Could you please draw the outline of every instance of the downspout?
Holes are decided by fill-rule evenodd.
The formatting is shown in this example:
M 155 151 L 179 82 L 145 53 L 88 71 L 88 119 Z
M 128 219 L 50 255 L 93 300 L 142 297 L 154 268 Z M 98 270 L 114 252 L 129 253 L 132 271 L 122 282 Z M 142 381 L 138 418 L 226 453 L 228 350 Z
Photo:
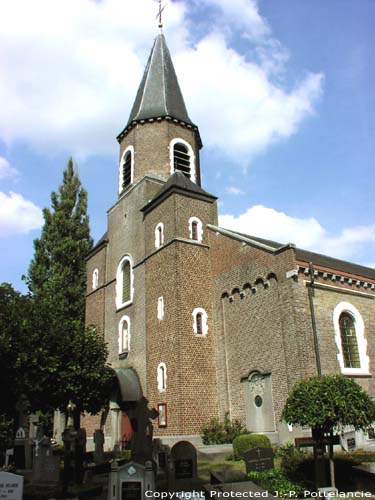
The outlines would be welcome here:
M 309 264 L 309 268 L 311 281 L 308 287 L 309 302 L 313 332 L 314 346 L 316 361 L 318 376 L 322 375 L 320 355 L 318 341 L 316 321 L 314 303 L 314 285 L 315 279 L 313 265 L 311 261 Z

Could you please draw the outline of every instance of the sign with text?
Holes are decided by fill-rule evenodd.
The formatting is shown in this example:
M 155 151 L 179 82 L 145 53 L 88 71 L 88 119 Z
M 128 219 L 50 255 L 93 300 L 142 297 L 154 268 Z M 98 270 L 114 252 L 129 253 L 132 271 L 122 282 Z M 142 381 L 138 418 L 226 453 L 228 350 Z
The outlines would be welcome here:
M 246 472 L 255 471 L 261 471 L 268 470 L 274 468 L 273 453 L 272 448 L 262 448 L 258 447 L 248 451 L 244 453 L 244 458 L 246 466 Z
M 22 500 L 23 490 L 23 482 L 24 478 L 21 476 L 15 474 L 4 472 L 0 472 L 0 500 Z
M 179 459 L 181 460 L 176 460 L 175 465 L 175 475 L 176 479 L 180 479 L 191 478 L 193 477 L 193 461 L 190 459 Z

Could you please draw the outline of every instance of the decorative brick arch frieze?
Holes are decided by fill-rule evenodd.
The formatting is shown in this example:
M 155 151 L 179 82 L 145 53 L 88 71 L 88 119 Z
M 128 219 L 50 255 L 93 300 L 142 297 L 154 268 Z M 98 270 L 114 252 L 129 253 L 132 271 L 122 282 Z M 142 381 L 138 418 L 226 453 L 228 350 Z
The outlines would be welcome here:
M 266 277 L 260 277 L 256 278 L 253 284 L 250 282 L 246 282 L 241 286 L 237 286 L 231 290 L 224 290 L 221 295 L 221 299 L 228 299 L 231 303 L 238 297 L 241 299 L 254 295 L 260 290 L 266 290 L 273 287 L 276 283 L 277 286 L 278 281 L 277 277 L 275 273 L 268 273 Z

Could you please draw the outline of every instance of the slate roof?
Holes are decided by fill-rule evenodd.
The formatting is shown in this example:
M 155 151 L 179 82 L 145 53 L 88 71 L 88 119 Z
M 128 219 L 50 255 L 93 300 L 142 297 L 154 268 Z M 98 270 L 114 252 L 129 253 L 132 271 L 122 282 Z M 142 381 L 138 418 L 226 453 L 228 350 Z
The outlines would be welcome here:
M 193 126 L 193 124 L 188 115 L 169 51 L 163 34 L 159 34 L 156 38 L 147 63 L 128 121 L 127 126 L 134 121 L 145 120 L 145 119 L 170 116 Z
M 217 197 L 209 193 L 192 181 L 180 171 L 176 171 L 171 175 L 167 181 L 151 200 L 140 210 L 147 213 L 165 199 L 173 192 L 187 196 L 211 202 L 215 201 Z
M 375 269 L 361 265 L 313 252 L 296 247 L 295 250 L 296 260 L 308 263 L 311 262 L 316 265 L 359 276 L 364 276 L 375 280 Z M 250 235 L 229 230 L 233 233 L 248 239 L 250 239 L 278 250 L 285 245 L 274 241 L 265 239 Z

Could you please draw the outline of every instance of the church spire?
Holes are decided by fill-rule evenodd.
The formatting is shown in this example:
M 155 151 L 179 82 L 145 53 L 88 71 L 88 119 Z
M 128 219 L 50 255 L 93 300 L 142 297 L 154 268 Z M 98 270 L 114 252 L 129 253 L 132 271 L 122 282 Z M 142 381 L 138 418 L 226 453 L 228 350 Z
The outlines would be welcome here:
M 146 120 L 169 117 L 195 129 L 196 127 L 189 118 L 170 54 L 164 36 L 161 32 L 156 38 L 147 63 L 127 124 L 123 132 L 119 136 L 120 139 L 131 125 Z

